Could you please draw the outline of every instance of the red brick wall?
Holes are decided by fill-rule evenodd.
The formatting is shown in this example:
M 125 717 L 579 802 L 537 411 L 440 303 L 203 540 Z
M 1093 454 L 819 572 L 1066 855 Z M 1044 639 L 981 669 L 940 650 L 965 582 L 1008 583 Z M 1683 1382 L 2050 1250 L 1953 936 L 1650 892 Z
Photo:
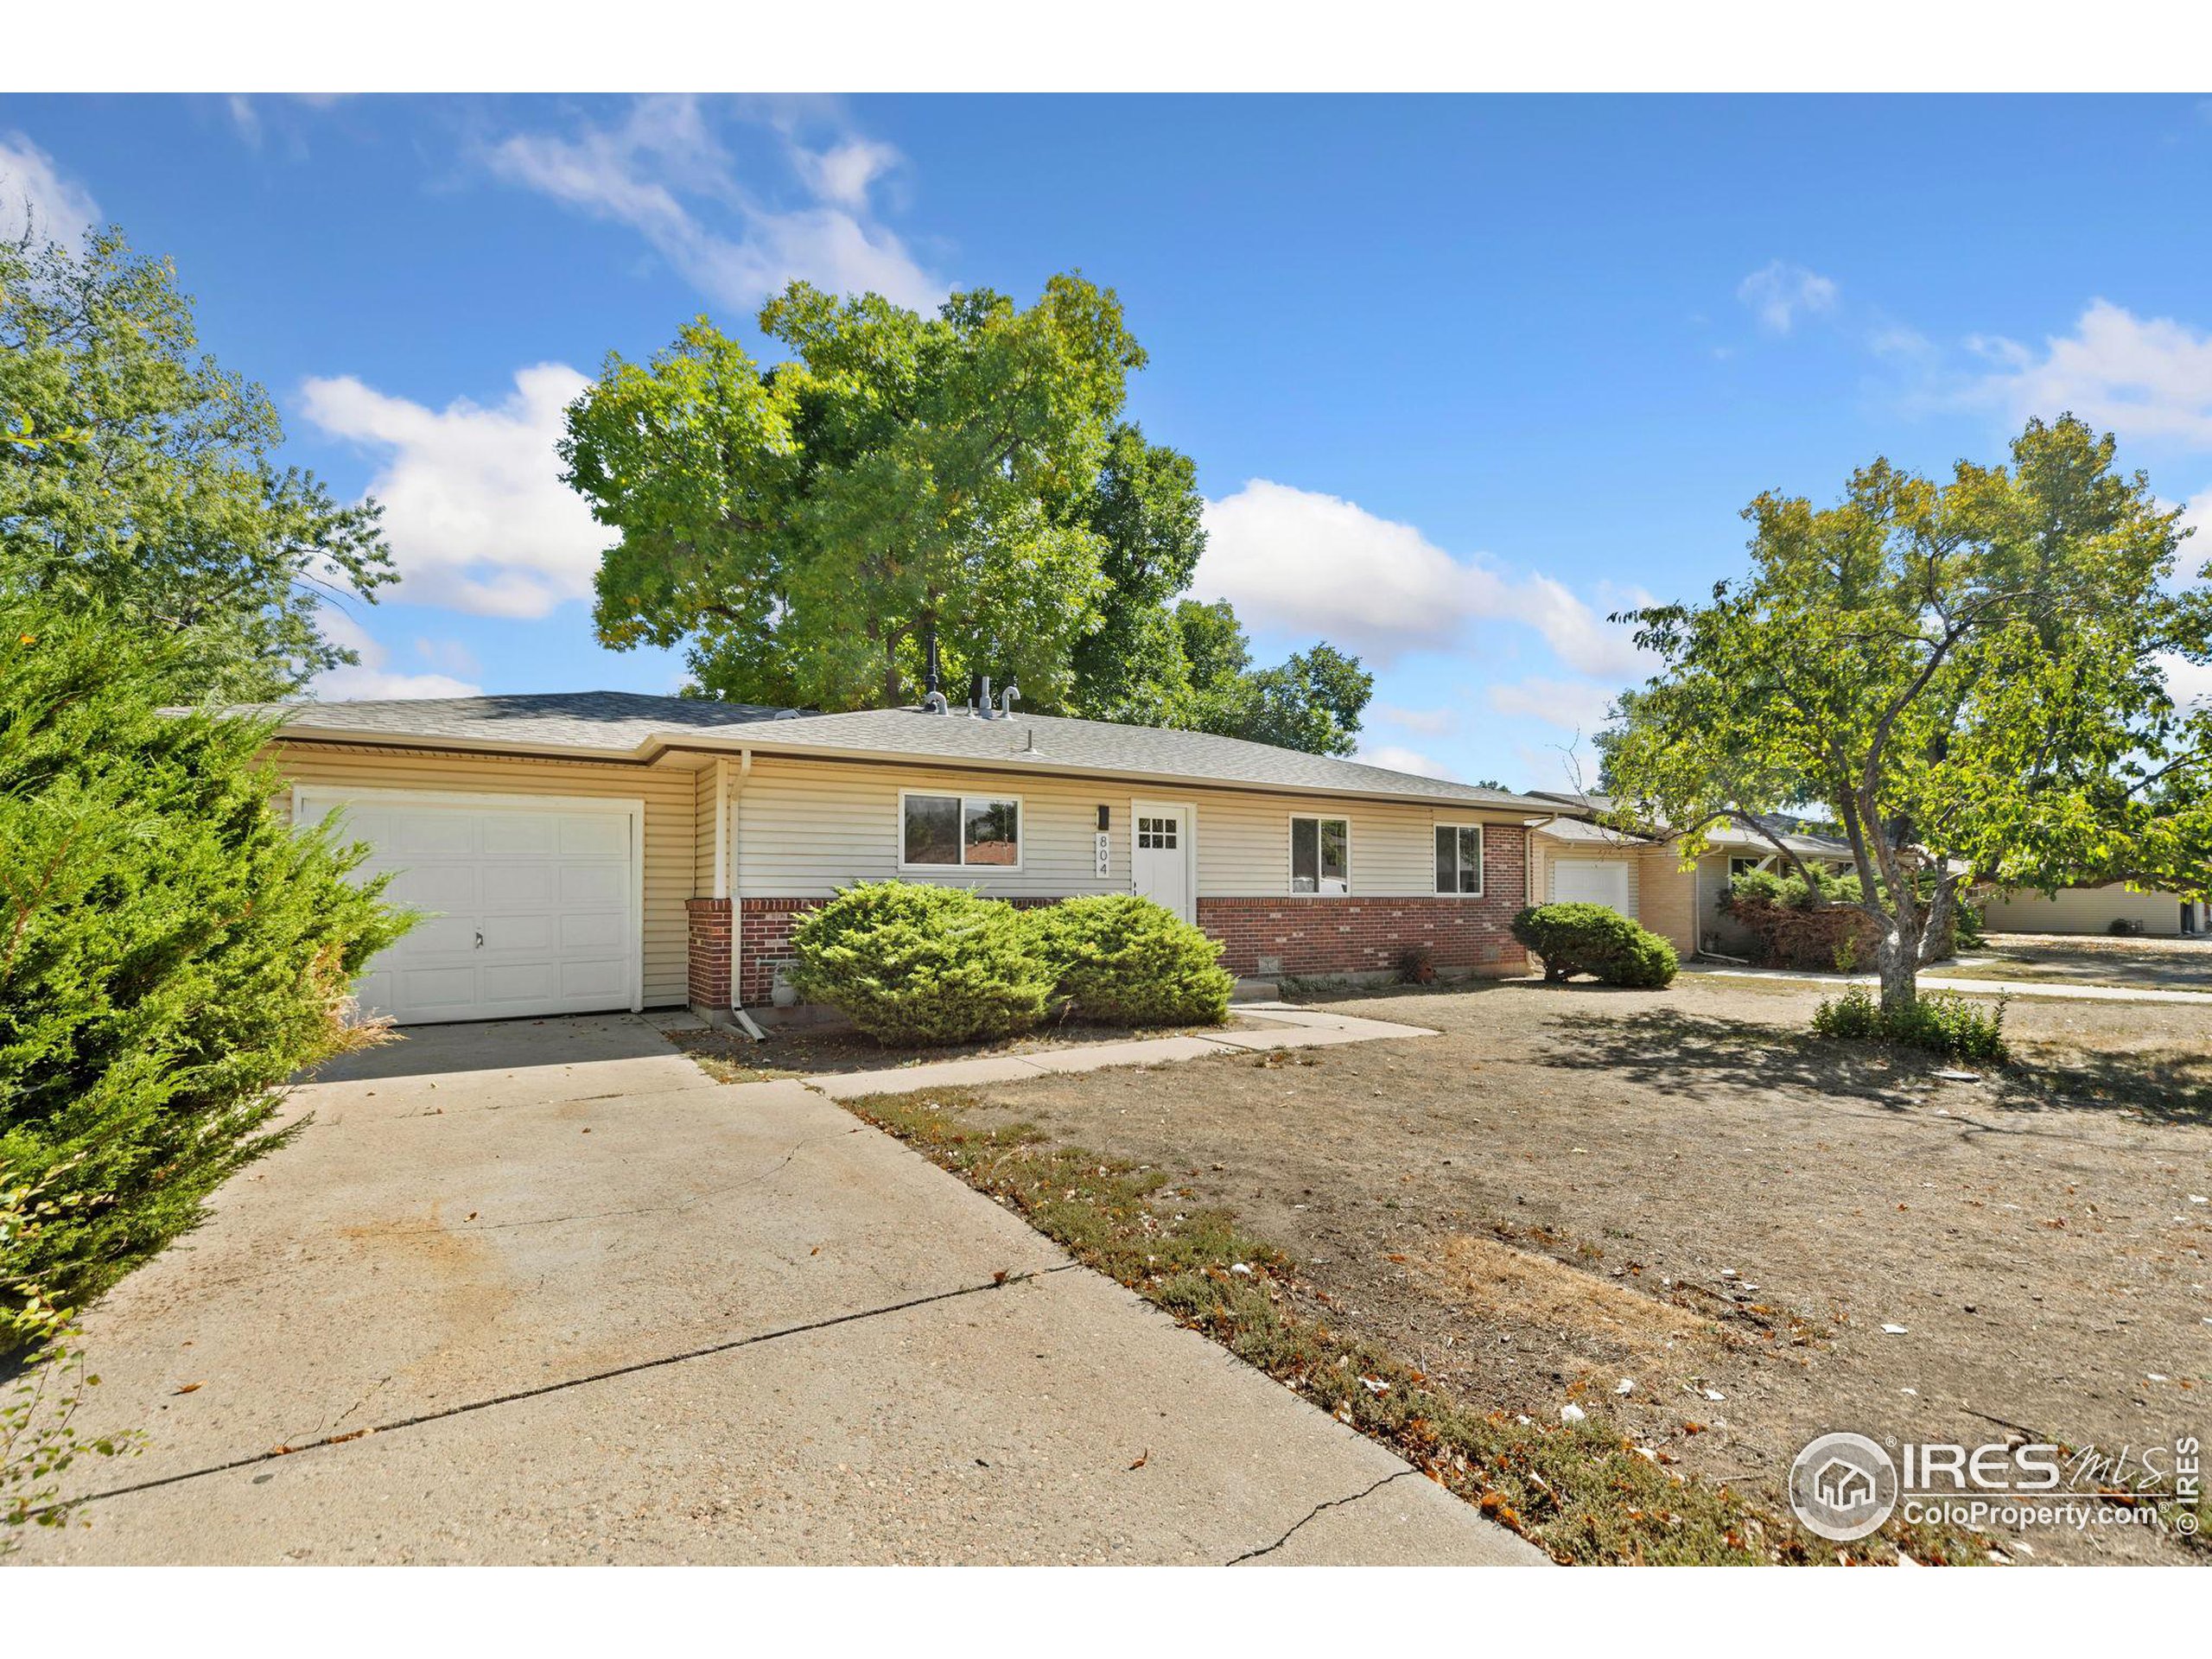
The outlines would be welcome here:
M 741 1001 L 747 1007 L 767 1004 L 772 997 L 774 964 L 790 959 L 789 935 L 803 913 L 820 906 L 821 899 L 744 898 L 739 901 L 741 938 Z
M 1224 965 L 1239 976 L 1256 976 L 1261 956 L 1281 957 L 1281 973 L 1295 976 L 1395 969 L 1400 952 L 1411 944 L 1427 944 L 1439 967 L 1505 976 L 1527 971 L 1527 957 L 1510 933 L 1510 920 L 1525 902 L 1525 832 L 1517 827 L 1492 824 L 1484 834 L 1484 894 L 1479 898 L 1414 897 L 1199 898 L 1198 924 L 1225 945 Z M 773 967 L 790 957 L 790 935 L 800 915 L 823 902 L 816 899 L 747 898 L 738 902 L 742 958 L 741 998 L 745 1006 L 759 1006 L 772 999 Z M 694 916 L 694 996 L 696 1001 L 699 924 Z M 1055 902 L 1046 899 L 1014 899 L 1017 906 Z M 721 956 L 727 988 L 727 943 Z M 694 906 L 728 901 L 693 900 Z
M 709 1008 L 726 1008 L 731 1006 L 730 995 L 732 901 L 728 899 L 695 898 L 686 900 L 689 938 L 688 995 L 691 1005 Z

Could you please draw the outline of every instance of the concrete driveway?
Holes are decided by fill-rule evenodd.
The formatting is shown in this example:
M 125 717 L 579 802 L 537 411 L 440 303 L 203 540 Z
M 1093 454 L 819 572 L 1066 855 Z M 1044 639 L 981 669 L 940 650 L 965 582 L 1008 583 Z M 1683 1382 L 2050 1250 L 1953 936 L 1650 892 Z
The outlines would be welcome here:
M 313 1122 L 219 1194 L 213 1219 L 119 1287 L 86 1323 L 97 1389 L 86 1426 L 149 1431 L 143 1456 L 80 1464 L 90 1527 L 32 1533 L 28 1560 L 127 1562 L 1519 1562 L 1538 1554 L 1377 1447 L 1067 1257 L 1022 1222 L 798 1083 L 718 1086 L 641 1019 L 610 1017 L 421 1028 L 394 1046 L 348 1059 L 296 1095 Z

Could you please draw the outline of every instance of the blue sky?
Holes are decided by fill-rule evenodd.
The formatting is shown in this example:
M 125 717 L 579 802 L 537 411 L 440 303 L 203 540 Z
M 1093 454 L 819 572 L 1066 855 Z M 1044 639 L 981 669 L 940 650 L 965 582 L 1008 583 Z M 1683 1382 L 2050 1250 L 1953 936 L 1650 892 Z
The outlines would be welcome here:
M 2212 518 L 2212 117 L 2192 99 L 845 99 L 13 98 L 0 99 L 0 222 L 28 197 L 54 228 L 109 219 L 179 264 L 210 351 L 277 398 L 296 461 L 385 501 L 403 585 L 334 623 L 365 655 L 325 696 L 676 686 L 672 654 L 607 652 L 591 639 L 587 592 L 601 533 L 554 478 L 559 408 L 609 352 L 647 355 L 698 310 L 747 334 L 760 297 L 792 276 L 925 303 L 950 286 L 988 284 L 1025 298 L 1065 267 L 1116 287 L 1152 359 L 1131 404 L 1149 434 L 1197 458 L 1213 538 L 1198 591 L 1234 598 L 1269 657 L 1321 636 L 1361 653 L 1379 673 L 1365 753 L 1386 764 L 1546 787 L 1638 662 L 1604 613 L 1640 596 L 1689 597 L 1742 567 L 1741 505 L 1768 486 L 1826 498 L 1874 454 L 1925 468 L 1995 457 L 2024 415 L 2070 408 L 2111 429 L 2164 497 Z

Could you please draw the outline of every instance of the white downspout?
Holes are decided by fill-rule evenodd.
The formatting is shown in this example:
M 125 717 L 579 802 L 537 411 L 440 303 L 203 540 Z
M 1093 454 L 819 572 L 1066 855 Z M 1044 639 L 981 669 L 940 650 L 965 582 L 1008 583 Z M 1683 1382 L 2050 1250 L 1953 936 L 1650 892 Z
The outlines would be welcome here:
M 734 781 L 727 777 L 728 760 L 716 763 L 725 771 L 724 787 L 719 791 L 725 804 L 725 827 L 721 847 L 723 894 L 731 899 L 731 976 L 730 1001 L 733 1010 L 742 1007 L 742 974 L 744 963 L 742 937 L 742 893 L 739 879 L 738 847 L 743 784 L 752 767 L 752 751 L 742 748 Z

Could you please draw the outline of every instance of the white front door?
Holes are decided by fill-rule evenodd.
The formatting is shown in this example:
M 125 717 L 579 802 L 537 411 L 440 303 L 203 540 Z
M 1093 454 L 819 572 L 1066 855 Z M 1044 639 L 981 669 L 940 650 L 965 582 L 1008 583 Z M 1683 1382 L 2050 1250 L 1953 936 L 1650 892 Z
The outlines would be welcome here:
M 1626 860 L 1556 859 L 1553 864 L 1553 900 L 1556 902 L 1585 902 L 1606 906 L 1632 918 L 1635 912 L 1630 897 L 1630 865 Z
M 1195 861 L 1194 816 L 1189 805 L 1140 801 L 1132 803 L 1132 875 L 1134 890 L 1187 920 L 1194 920 Z
M 638 813 L 624 802 L 475 803 L 458 798 L 302 789 L 296 807 L 303 823 L 342 811 L 341 839 L 365 841 L 372 849 L 357 877 L 391 874 L 386 898 L 421 914 L 410 931 L 369 963 L 356 988 L 363 1009 L 408 1024 L 616 1010 L 639 1006 Z

